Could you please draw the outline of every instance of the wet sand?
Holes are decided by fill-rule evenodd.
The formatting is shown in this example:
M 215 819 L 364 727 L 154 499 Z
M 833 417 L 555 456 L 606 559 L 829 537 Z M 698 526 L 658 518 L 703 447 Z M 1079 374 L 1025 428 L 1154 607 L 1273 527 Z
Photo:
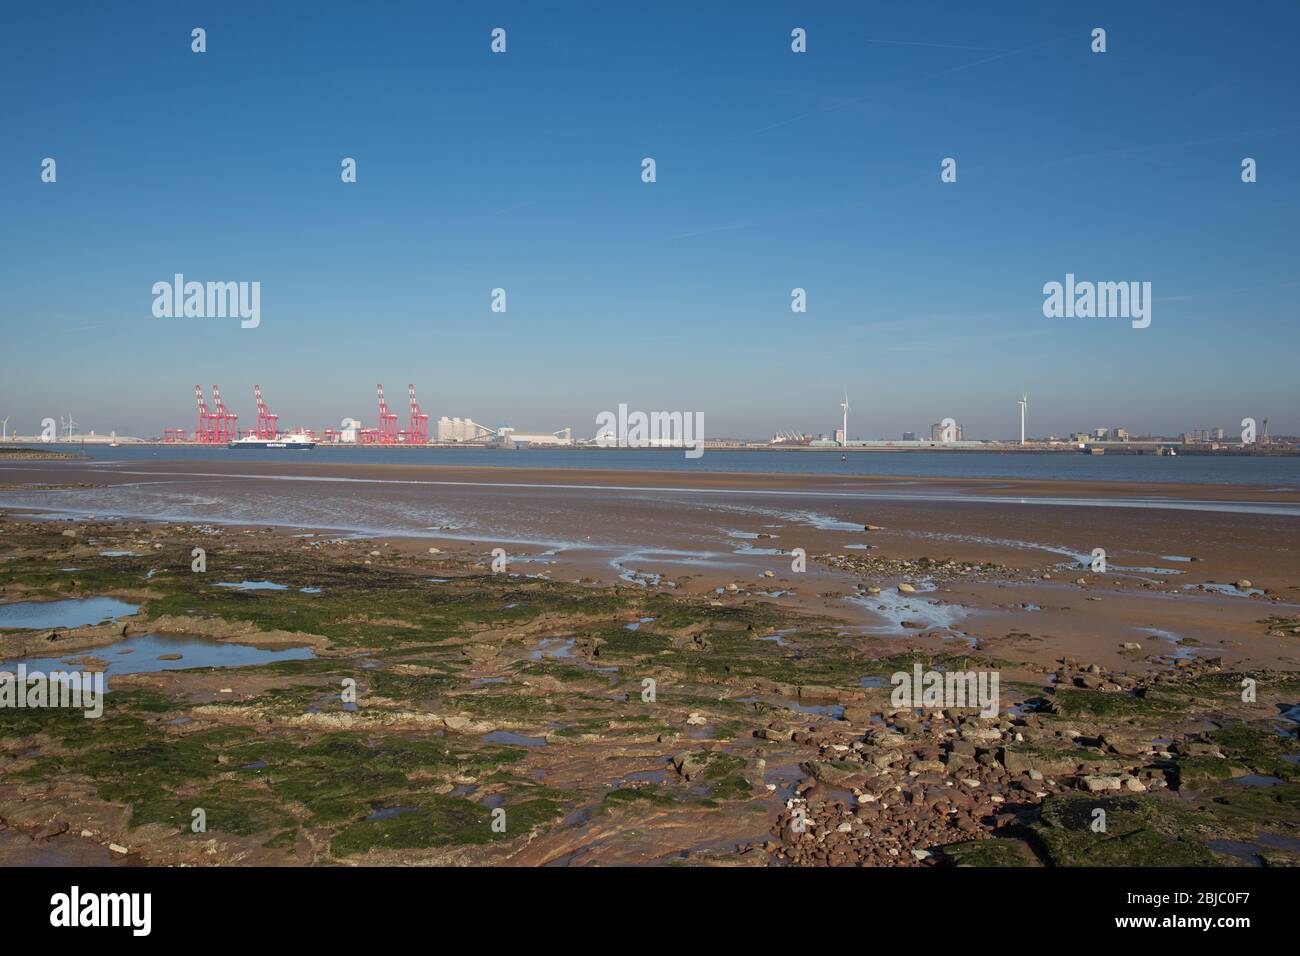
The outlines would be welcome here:
M 495 546 L 507 551 L 511 574 L 715 595 L 719 601 L 760 600 L 843 619 L 846 626 L 938 644 L 966 643 L 1044 666 L 1064 655 L 1083 655 L 1109 666 L 1133 665 L 1131 642 L 1148 654 L 1212 654 L 1244 666 L 1300 667 L 1300 639 L 1270 636 L 1264 618 L 1300 615 L 1300 503 L 1296 489 L 1243 486 L 840 477 L 382 465 L 296 461 L 275 462 L 21 463 L 0 466 L 0 485 L 47 484 L 48 491 L 0 493 L 0 505 L 152 520 L 203 521 L 366 536 L 414 553 L 435 546 L 449 556 L 488 564 Z M 992 565 L 987 574 L 937 576 L 929 593 L 901 594 L 890 585 L 918 575 L 906 564 L 924 559 Z M 1089 569 L 1096 548 L 1106 550 L 1106 574 Z M 807 552 L 807 571 L 792 571 L 794 549 Z M 884 589 L 878 596 L 860 589 L 867 576 Z M 834 567 L 834 557 L 868 564 Z M 1252 589 L 1239 592 L 1231 584 L 1245 579 Z
M 605 469 L 445 466 L 290 460 L 279 462 L 229 460 L 221 462 L 176 459 L 151 461 L 0 462 L 0 480 L 11 470 L 23 473 L 22 481 L 49 482 L 84 480 L 87 474 L 100 478 L 115 471 L 129 478 L 198 475 L 331 478 L 348 478 L 356 480 L 554 486 L 615 486 L 744 491 L 794 490 L 815 493 L 895 493 L 953 494 L 968 497 L 984 494 L 1007 498 L 1075 497 L 1114 500 L 1128 498 L 1160 501 L 1267 502 L 1300 506 L 1300 487 L 1222 484 L 1057 481 L 995 478 L 940 478 L 920 476 L 831 476 L 776 473 L 640 471 Z

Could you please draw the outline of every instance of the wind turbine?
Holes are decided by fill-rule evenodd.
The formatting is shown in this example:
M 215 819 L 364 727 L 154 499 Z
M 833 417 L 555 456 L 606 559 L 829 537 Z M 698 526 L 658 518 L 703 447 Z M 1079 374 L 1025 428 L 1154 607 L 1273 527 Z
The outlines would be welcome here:
M 7 441 L 7 423 L 10 419 L 7 416 L 0 425 L 0 441 Z
M 1027 403 L 1027 393 L 1022 393 L 1022 399 L 1017 402 L 1020 412 L 1020 444 L 1023 445 L 1026 443 L 1025 431 L 1025 426 Z
M 67 431 L 67 435 L 66 437 L 68 442 L 72 442 L 73 430 L 77 424 L 69 412 L 65 425 Z
M 842 445 L 846 448 L 848 439 L 847 426 L 847 414 L 850 407 L 848 401 L 847 392 L 846 390 L 844 400 L 841 404 L 843 415 L 843 436 Z

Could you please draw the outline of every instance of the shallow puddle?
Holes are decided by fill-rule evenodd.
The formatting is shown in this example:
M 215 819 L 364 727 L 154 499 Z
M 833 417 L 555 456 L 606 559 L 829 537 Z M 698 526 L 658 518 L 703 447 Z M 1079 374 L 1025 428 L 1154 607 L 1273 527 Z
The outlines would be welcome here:
M 262 664 L 282 660 L 298 660 L 314 658 L 314 652 L 308 647 L 266 649 L 245 645 L 219 642 L 200 638 L 142 635 L 125 639 L 105 647 L 74 652 L 61 657 L 31 658 L 9 661 L 0 666 L 10 670 L 20 662 L 25 664 L 29 672 L 65 671 L 79 669 L 64 662 L 69 658 L 98 657 L 102 659 L 113 658 L 105 669 L 106 688 L 112 676 L 206 667 L 235 667 Z M 179 659 L 159 660 L 160 655 L 178 655 Z
M 910 630 L 939 629 L 955 630 L 955 626 L 971 614 L 972 610 L 959 604 L 944 604 L 923 599 L 923 594 L 935 592 L 935 587 L 927 581 L 913 584 L 915 592 L 908 594 L 891 587 L 873 595 L 853 595 L 844 599 L 849 602 L 866 608 L 885 620 L 887 625 L 872 630 L 897 634 L 906 633 Z
M 511 731 L 499 730 L 484 735 L 481 739 L 481 743 L 533 747 L 546 747 L 546 738 L 538 737 L 532 737 Z
M 574 639 L 547 638 L 540 641 L 538 647 L 529 653 L 530 660 L 540 660 L 544 658 L 557 659 L 571 657 L 575 641 Z
M 103 597 L 45 602 L 28 602 L 0 605 L 0 628 L 42 629 L 47 628 L 70 628 L 107 622 L 136 613 L 138 606 L 112 598 Z
M 386 820 L 393 819 L 404 814 L 416 811 L 419 808 L 412 806 L 395 806 L 378 809 L 374 811 L 366 816 L 364 820 L 371 821 Z
M 844 706 L 840 704 L 804 704 L 792 699 L 775 696 L 754 696 L 737 698 L 738 703 L 762 703 L 787 709 L 798 713 L 811 714 L 830 717 L 837 720 L 843 719 Z
M 1227 596 L 1242 597 L 1249 597 L 1253 595 L 1264 595 L 1263 589 L 1251 587 L 1252 588 L 1241 589 L 1232 584 L 1224 584 L 1210 583 L 1184 585 L 1184 590 L 1200 590 Z
M 1225 839 L 1208 840 L 1207 846 L 1213 851 L 1239 859 L 1256 866 L 1262 865 L 1258 850 L 1255 846 L 1240 841 Z
M 1245 786 L 1262 787 L 1268 787 L 1282 784 L 1284 781 L 1280 778 L 1273 776 L 1257 774 L 1248 774 L 1243 776 L 1233 778 L 1234 783 Z
M 770 765 L 766 770 L 764 777 L 765 785 L 774 785 L 777 798 L 784 802 L 792 798 L 795 794 L 797 786 L 805 775 L 799 766 L 793 763 Z
M 1300 853 L 1300 838 L 1279 834 L 1275 834 L 1264 832 L 1257 836 L 1258 843 L 1266 847 L 1284 850 L 1295 853 Z
M 1138 631 L 1171 643 L 1173 647 L 1172 657 L 1176 659 L 1186 659 L 1195 657 L 1197 652 L 1205 649 L 1183 643 L 1186 639 L 1174 632 L 1154 627 L 1137 627 Z

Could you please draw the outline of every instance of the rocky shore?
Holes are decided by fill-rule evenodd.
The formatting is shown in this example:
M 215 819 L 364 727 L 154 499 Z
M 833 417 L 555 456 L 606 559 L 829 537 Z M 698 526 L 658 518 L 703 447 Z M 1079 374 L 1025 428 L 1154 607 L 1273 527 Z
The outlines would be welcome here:
M 1094 641 L 1097 655 L 1064 654 L 1043 662 L 1037 634 L 1022 630 L 966 648 L 928 631 L 885 633 L 763 597 L 758 584 L 728 589 L 564 582 L 526 571 L 494 574 L 479 553 L 303 530 L 103 521 L 56 523 L 1 516 L 0 604 L 114 597 L 139 609 L 110 623 L 0 631 L 0 662 L 40 656 L 106 670 L 112 682 L 102 719 L 53 710 L 0 711 L 0 861 L 183 864 L 620 864 L 932 866 L 1228 865 L 1300 863 L 1300 780 L 1296 723 L 1300 676 L 1294 668 L 1249 666 L 1161 639 Z M 869 552 L 817 554 L 862 595 L 920 580 L 941 588 L 1021 588 L 1025 572 L 999 562 Z M 159 655 L 171 668 L 112 676 L 133 638 L 178 635 L 210 645 L 305 649 L 309 657 L 236 667 L 187 666 L 184 653 Z M 890 676 L 920 666 L 937 673 L 998 672 L 1002 696 L 991 715 L 972 707 L 896 706 Z M 1290 648 L 1292 617 L 1250 618 L 1256 639 Z M 1096 595 L 1091 586 L 1073 585 L 1071 603 Z M 192 570 L 194 548 L 206 552 L 206 571 Z M 193 830 L 194 810 L 203 810 L 206 830 Z M 1028 604 L 1003 597 L 1022 616 Z

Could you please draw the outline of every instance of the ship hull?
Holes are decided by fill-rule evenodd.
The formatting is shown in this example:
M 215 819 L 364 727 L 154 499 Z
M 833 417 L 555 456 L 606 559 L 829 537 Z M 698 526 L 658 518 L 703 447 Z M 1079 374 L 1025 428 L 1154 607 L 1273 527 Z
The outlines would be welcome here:
M 295 450 L 309 450 L 315 447 L 315 442 L 251 441 L 232 441 L 226 446 L 230 449 L 269 449 L 290 451 Z

